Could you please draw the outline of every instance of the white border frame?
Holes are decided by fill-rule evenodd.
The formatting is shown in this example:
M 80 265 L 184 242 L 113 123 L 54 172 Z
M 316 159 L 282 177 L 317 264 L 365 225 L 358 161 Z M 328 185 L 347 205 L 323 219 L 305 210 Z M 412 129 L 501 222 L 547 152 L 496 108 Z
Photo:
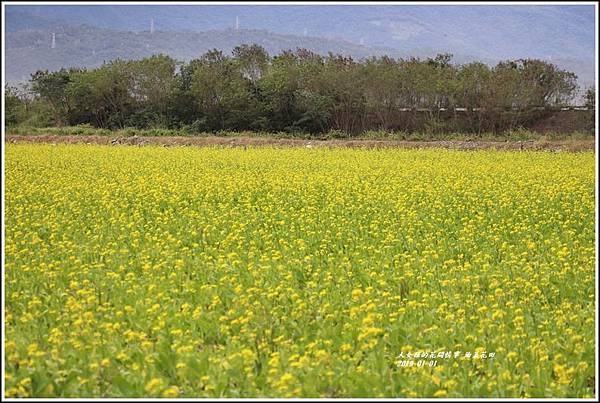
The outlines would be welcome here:
M 597 401 L 599 396 L 598 362 L 598 270 L 599 266 L 598 257 L 599 218 L 598 203 L 598 155 L 599 151 L 598 136 L 599 123 L 598 102 L 598 64 L 599 4 L 594 1 L 561 1 L 555 2 L 545 1 L 454 1 L 443 2 L 437 1 L 408 1 L 404 2 L 394 1 L 288 1 L 250 1 L 246 2 L 208 1 L 201 2 L 191 1 L 174 1 L 170 2 L 160 1 L 135 2 L 129 1 L 91 1 L 87 2 L 77 1 L 50 1 L 46 2 L 34 1 L 8 1 L 2 3 L 2 26 L 5 27 L 5 5 L 156 5 L 196 5 L 200 6 L 221 5 L 264 5 L 273 6 L 314 5 L 423 5 L 427 6 L 444 5 L 549 5 L 595 5 L 595 86 L 596 92 L 595 107 L 595 125 L 596 129 L 595 150 L 595 162 L 596 176 L 595 199 L 596 203 L 595 218 L 596 275 L 595 300 L 595 318 L 596 322 L 595 337 L 595 398 L 529 398 L 528 401 Z M 1 179 L 2 195 L 1 211 L 2 215 L 2 228 L 1 232 L 2 248 L 2 279 L 1 283 L 2 299 L 2 321 L 1 325 L 2 335 L 1 358 L 2 377 L 1 384 L 2 389 L 1 394 L 2 401 L 18 402 L 23 401 L 45 401 L 49 400 L 88 401 L 206 401 L 220 400 L 227 401 L 385 401 L 421 401 L 425 400 L 450 401 L 523 401 L 523 398 L 445 398 L 431 399 L 426 397 L 418 398 L 297 398 L 290 399 L 282 398 L 178 398 L 174 399 L 156 398 L 5 398 L 5 356 L 4 345 L 5 323 L 5 285 L 4 281 L 5 249 L 5 218 L 4 214 L 5 186 L 5 127 L 4 104 L 5 78 L 5 35 L 2 35 L 2 115 L 1 119 L 2 151 L 2 175 Z

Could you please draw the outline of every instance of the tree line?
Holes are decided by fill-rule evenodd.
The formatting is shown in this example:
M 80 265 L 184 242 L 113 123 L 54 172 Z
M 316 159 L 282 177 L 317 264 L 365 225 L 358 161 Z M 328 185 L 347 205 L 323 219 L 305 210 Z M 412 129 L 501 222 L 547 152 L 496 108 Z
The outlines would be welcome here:
M 185 64 L 163 54 L 139 60 L 115 60 L 93 69 L 62 69 L 58 71 L 38 71 L 30 76 L 29 97 L 9 87 L 5 89 L 6 125 L 61 126 L 87 124 L 100 128 L 118 129 L 127 127 L 185 129 L 192 132 L 247 131 L 322 133 L 334 130 L 355 135 L 368 130 L 437 132 L 450 130 L 458 132 L 495 132 L 533 124 L 547 113 L 539 109 L 564 106 L 573 99 L 578 89 L 575 74 L 561 69 L 548 62 L 535 59 L 507 60 L 492 67 L 480 62 L 455 64 L 450 54 L 441 54 L 433 58 L 396 59 L 385 56 L 359 60 L 335 54 L 323 56 L 301 48 L 271 56 L 259 45 L 236 46 L 229 56 L 215 49 Z M 588 103 L 593 101 L 593 89 L 588 89 Z

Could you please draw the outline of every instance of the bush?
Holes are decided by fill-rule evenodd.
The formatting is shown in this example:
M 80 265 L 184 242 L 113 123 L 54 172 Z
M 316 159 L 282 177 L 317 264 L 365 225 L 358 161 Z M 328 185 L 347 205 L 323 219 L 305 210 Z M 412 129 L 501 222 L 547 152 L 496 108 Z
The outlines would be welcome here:
M 341 130 L 335 129 L 330 129 L 325 136 L 326 139 L 346 139 L 350 138 L 350 135 L 346 133 Z
M 117 133 L 123 136 L 129 137 L 132 136 L 137 136 L 141 135 L 141 131 L 138 129 L 134 127 L 127 127 L 118 131 L 117 132 Z
M 535 132 L 534 132 L 523 127 L 518 127 L 518 128 L 510 130 L 504 132 L 501 137 L 503 137 L 507 140 L 512 141 L 522 141 L 534 139 L 541 136 Z

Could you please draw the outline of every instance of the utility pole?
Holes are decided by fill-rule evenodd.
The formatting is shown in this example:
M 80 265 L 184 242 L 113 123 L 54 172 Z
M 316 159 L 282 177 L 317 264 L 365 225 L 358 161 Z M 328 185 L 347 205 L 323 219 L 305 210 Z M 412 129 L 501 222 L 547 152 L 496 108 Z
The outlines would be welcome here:
M 151 34 L 155 33 L 154 32 L 154 19 L 152 18 L 151 17 L 150 33 Z
M 52 33 L 52 43 L 51 48 L 54 49 L 56 48 L 56 46 L 55 33 Z

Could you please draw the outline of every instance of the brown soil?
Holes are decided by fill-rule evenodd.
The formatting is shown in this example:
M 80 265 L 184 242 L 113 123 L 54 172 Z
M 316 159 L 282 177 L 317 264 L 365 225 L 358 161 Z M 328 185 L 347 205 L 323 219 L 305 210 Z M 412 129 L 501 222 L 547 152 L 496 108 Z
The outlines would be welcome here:
M 503 150 L 537 150 L 558 152 L 563 151 L 595 151 L 595 139 L 585 140 L 558 140 L 554 141 L 542 140 L 517 141 L 417 141 L 383 140 L 315 140 L 264 138 L 240 137 L 185 137 L 181 136 L 165 137 L 140 136 L 124 137 L 98 136 L 58 135 L 6 135 L 5 143 L 18 143 L 22 142 L 35 143 L 73 143 L 119 145 L 161 145 L 166 147 L 173 146 L 219 146 L 234 147 L 261 146 L 284 147 L 336 147 L 369 148 L 437 148 L 468 150 L 490 149 Z

